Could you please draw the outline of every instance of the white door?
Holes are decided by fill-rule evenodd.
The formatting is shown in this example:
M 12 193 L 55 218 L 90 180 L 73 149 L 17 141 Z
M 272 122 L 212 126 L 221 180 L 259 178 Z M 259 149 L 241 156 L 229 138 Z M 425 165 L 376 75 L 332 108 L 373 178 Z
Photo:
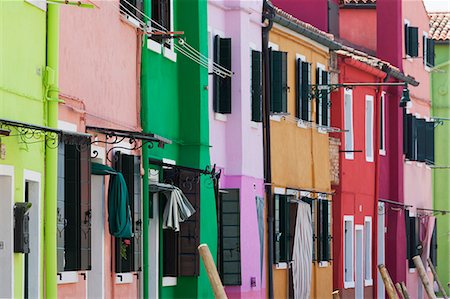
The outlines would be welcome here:
M 152 218 L 149 219 L 148 241 L 149 267 L 148 278 L 149 298 L 158 298 L 159 276 L 159 226 L 160 228 L 159 219 L 159 195 L 156 193 L 150 193 L 149 199 L 153 204 Z M 155 170 L 149 170 L 149 182 L 159 182 L 159 171 Z
M 355 298 L 359 299 L 364 298 L 364 271 L 363 273 L 364 266 L 364 262 L 363 258 L 364 254 L 363 247 L 363 225 L 355 225 L 355 254 L 356 252 L 355 259 Z
M 377 250 L 378 254 L 377 259 L 377 264 L 385 264 L 385 210 L 384 203 L 379 203 L 378 208 L 378 246 Z M 385 288 L 379 271 L 377 271 L 377 299 L 385 299 Z
M 14 285 L 13 277 L 14 273 L 13 262 L 13 220 L 14 182 L 14 169 L 12 166 L 0 165 L 0 219 L 1 221 L 0 238 L 0 298 L 14 298 L 13 289 L 13 283 Z

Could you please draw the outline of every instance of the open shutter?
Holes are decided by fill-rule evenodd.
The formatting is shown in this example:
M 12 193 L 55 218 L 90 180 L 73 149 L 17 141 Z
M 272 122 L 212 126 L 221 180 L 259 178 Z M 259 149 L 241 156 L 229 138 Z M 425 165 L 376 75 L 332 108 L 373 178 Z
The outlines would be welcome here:
M 289 236 L 288 240 L 289 252 L 288 260 L 291 261 L 293 260 L 293 250 L 294 242 L 296 227 L 297 211 L 298 203 L 294 202 L 290 202 L 288 203 L 289 207 Z
M 251 88 L 252 98 L 251 96 L 252 104 L 252 121 L 258 122 L 262 122 L 262 73 L 261 69 L 262 65 L 262 59 L 261 52 L 252 50 L 252 70 L 251 68 L 252 73 Z
M 406 146 L 406 150 L 405 155 L 407 159 L 411 160 L 415 160 L 416 158 L 416 141 L 415 143 L 416 135 L 416 118 L 412 115 L 410 114 L 406 114 L 406 130 L 404 129 L 405 138 Z
M 134 243 L 134 271 L 142 271 L 141 265 L 142 265 L 141 257 L 141 253 L 142 229 L 143 229 L 141 207 L 142 207 L 141 196 L 141 185 L 140 162 L 140 156 L 133 156 L 133 165 L 134 163 L 133 176 L 134 181 L 133 184 L 133 197 L 130 197 L 130 200 L 134 200 L 134 207 L 133 205 L 134 217 L 133 221 L 134 229 L 134 235 L 133 239 Z
M 303 109 L 302 102 L 302 61 L 299 57 L 296 60 L 296 67 L 295 71 L 296 77 L 295 85 L 296 105 L 296 117 L 300 119 L 304 119 L 302 117 L 302 107 Z
M 417 57 L 418 55 L 418 27 L 413 27 L 409 26 L 408 29 L 408 48 L 409 52 L 407 52 L 408 55 L 412 57 Z
M 409 217 L 409 234 L 410 234 L 409 238 L 410 246 L 409 244 L 410 249 L 409 264 L 409 268 L 415 268 L 414 262 L 413 262 L 412 258 L 417 255 L 419 254 L 420 237 L 419 225 L 419 221 L 417 217 Z
M 321 124 L 322 112 L 321 106 L 322 100 L 322 92 L 316 89 L 315 99 L 316 111 L 316 124 Z M 316 68 L 316 84 L 321 85 L 322 83 L 322 72 L 323 72 L 321 68 Z
M 289 253 L 289 226 L 290 222 L 289 211 L 289 204 L 287 201 L 287 195 L 280 195 L 276 194 L 274 197 L 274 206 L 275 215 L 274 228 L 274 253 L 275 263 L 284 262 L 288 261 Z
M 426 154 L 426 121 L 423 119 L 418 119 L 416 120 L 417 130 L 417 161 L 424 162 L 425 162 Z
M 437 239 L 437 220 L 436 218 L 430 245 L 430 258 L 435 267 L 437 266 L 437 246 L 438 248 Z
M 228 77 L 223 78 L 217 75 L 214 75 L 214 96 L 213 107 L 215 112 L 227 114 L 231 113 L 231 78 L 227 76 Z M 231 38 L 221 38 L 217 34 L 214 39 L 214 61 L 223 67 L 229 70 L 231 69 Z
M 91 175 L 90 146 L 87 149 L 80 152 L 80 196 L 80 231 L 80 270 L 91 270 Z
M 65 217 L 65 175 L 65 145 L 62 141 L 58 148 L 58 174 L 57 197 L 57 271 L 60 272 L 64 271 L 65 255 L 65 237 L 64 239 L 65 231 L 65 226 L 66 222 Z
M 431 67 L 434 67 L 435 65 L 435 41 L 431 38 L 427 38 L 427 53 L 426 57 L 427 65 Z
M 426 142 L 425 148 L 426 146 L 425 153 L 425 161 L 430 164 L 434 164 L 434 144 L 435 140 L 434 129 L 434 122 L 426 122 L 425 128 L 426 128 Z
M 274 263 L 279 263 L 281 260 L 281 253 L 280 249 L 281 243 L 281 233 L 282 235 L 281 228 L 281 221 L 280 217 L 281 211 L 281 195 L 274 194 L 274 222 L 273 235 L 274 257 Z
M 226 189 L 227 193 L 221 193 L 220 209 L 221 213 L 220 218 L 220 223 L 221 249 L 220 253 L 221 257 L 221 277 L 224 285 L 241 285 L 241 262 L 240 239 L 240 198 L 239 189 Z
M 279 51 L 271 51 L 271 102 L 271 112 L 278 113 L 287 112 L 287 53 Z
M 301 63 L 302 67 L 302 71 L 301 92 L 302 109 L 301 111 L 303 120 L 310 121 L 310 117 L 311 113 L 309 94 L 310 82 L 310 64 L 306 62 Z
M 405 52 L 408 56 L 409 54 L 409 50 L 410 52 L 409 47 L 410 45 L 409 38 L 410 40 L 409 36 L 409 32 L 408 28 L 409 28 L 408 24 L 405 24 L 404 27 L 404 40 Z
M 330 109 L 329 96 L 328 89 L 326 89 L 321 92 L 321 107 L 322 111 L 321 116 L 322 116 L 322 120 L 321 124 L 324 126 L 329 126 L 329 116 L 330 118 L 329 109 Z M 325 71 L 322 71 L 322 84 L 326 86 L 329 82 L 329 73 Z

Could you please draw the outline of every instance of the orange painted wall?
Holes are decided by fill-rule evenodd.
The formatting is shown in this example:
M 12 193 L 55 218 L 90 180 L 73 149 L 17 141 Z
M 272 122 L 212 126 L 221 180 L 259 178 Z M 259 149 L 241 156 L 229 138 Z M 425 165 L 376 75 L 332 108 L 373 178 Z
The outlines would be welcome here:
M 328 49 L 310 40 L 300 36 L 290 31 L 286 31 L 276 24 L 268 36 L 271 43 L 279 46 L 280 51 L 288 52 L 288 87 L 289 85 L 287 112 L 291 115 L 280 119 L 280 121 L 271 120 L 271 137 L 272 181 L 274 187 L 279 187 L 297 189 L 311 189 L 328 193 L 331 189 L 330 180 L 329 151 L 329 133 L 319 132 L 313 123 L 313 128 L 299 128 L 294 118 L 295 114 L 295 76 L 296 54 L 303 55 L 308 62 L 312 63 L 311 71 L 312 85 L 315 81 L 315 71 L 318 62 L 328 68 Z M 313 266 L 311 296 L 319 298 L 331 297 L 332 289 L 332 266 L 319 268 L 316 262 Z M 273 264 L 274 274 L 274 298 L 287 298 L 288 290 L 288 269 L 277 269 Z M 312 107 L 313 122 L 315 115 L 315 104 L 313 100 Z

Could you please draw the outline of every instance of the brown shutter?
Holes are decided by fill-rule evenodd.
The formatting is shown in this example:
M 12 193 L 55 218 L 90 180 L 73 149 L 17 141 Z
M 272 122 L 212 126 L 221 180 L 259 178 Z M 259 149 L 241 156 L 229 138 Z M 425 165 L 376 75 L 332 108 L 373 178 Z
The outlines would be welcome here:
M 91 270 L 91 182 L 90 159 L 90 145 L 87 149 L 83 149 L 80 153 L 80 223 L 80 270 Z

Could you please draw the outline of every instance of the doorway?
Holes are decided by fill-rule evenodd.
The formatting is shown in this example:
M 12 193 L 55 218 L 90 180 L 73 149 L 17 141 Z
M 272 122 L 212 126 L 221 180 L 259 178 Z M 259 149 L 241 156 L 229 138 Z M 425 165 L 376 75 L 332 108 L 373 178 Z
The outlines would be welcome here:
M 355 298 L 364 298 L 364 271 L 363 273 L 364 266 L 363 235 L 363 225 L 355 225 L 355 252 L 356 252 L 355 259 Z
M 378 264 L 385 264 L 385 210 L 384 203 L 379 203 L 378 206 L 378 248 L 377 250 L 378 254 L 377 260 Z M 378 281 L 377 286 L 377 298 L 381 299 L 385 299 L 385 288 L 379 271 L 377 271 Z
M 13 287 L 14 283 L 13 278 L 14 273 L 13 262 L 13 213 L 14 191 L 14 169 L 12 166 L 0 165 L 0 219 L 2 219 L 2 228 L 0 231 L 0 265 L 2 265 L 0 269 L 0 298 L 14 298 Z

